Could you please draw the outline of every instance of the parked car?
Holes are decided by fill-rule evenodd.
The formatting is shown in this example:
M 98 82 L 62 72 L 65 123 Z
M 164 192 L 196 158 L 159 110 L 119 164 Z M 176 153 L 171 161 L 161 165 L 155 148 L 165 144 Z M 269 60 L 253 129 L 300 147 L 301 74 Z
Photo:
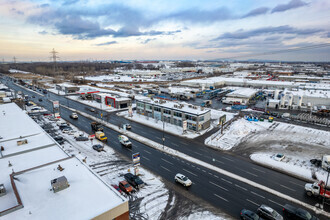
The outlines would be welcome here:
M 252 211 L 246 209 L 242 209 L 244 210 L 241 210 L 240 217 L 241 219 L 246 220 L 260 220 L 258 219 L 262 220 L 261 219 L 257 214 Z
M 175 181 L 181 184 L 186 187 L 188 187 L 192 185 L 192 181 L 188 178 L 182 174 L 179 173 L 175 175 Z
M 99 152 L 103 151 L 104 147 L 102 145 L 98 144 L 97 145 L 93 145 L 92 148 L 97 151 Z
M 126 173 L 124 176 L 124 177 L 130 185 L 131 184 L 133 187 L 138 188 L 142 188 L 145 184 L 139 177 L 130 173 Z
M 274 155 L 273 158 L 274 160 L 278 161 L 282 161 L 285 157 L 285 155 L 280 153 L 278 153 Z
M 311 158 L 310 163 L 315 165 L 316 167 L 320 167 L 322 163 L 322 160 L 316 159 L 312 159 Z
M 55 123 L 59 126 L 64 125 L 69 125 L 63 120 L 61 119 Z
M 62 130 L 63 133 L 67 133 L 68 134 L 72 132 L 74 130 L 70 127 L 68 126 L 63 129 Z
M 76 137 L 75 140 L 78 141 L 88 141 L 89 139 L 88 138 L 83 136 L 78 136 L 80 137 Z
M 283 220 L 283 218 L 280 214 L 270 207 L 265 205 L 261 205 L 257 210 L 257 214 L 264 219 L 273 220 Z
M 54 139 L 58 144 L 63 144 L 65 141 L 63 137 L 59 136 L 55 136 Z
M 60 130 L 62 130 L 66 128 L 70 128 L 73 129 L 71 127 L 66 124 L 61 125 L 59 126 Z
M 122 191 L 119 187 L 118 185 L 112 184 L 111 186 L 116 189 L 119 193 L 122 193 Z
M 128 194 L 132 192 L 133 191 L 133 187 L 126 181 L 123 181 L 119 182 L 119 188 L 124 191 L 124 192 Z

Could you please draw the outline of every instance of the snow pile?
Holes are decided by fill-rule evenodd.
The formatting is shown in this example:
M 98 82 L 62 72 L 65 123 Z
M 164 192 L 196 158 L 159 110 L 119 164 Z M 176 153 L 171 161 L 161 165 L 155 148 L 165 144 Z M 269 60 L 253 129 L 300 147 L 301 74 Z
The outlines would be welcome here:
M 248 120 L 242 118 L 234 122 L 229 126 L 228 130 L 226 129 L 223 134 L 221 134 L 221 130 L 209 137 L 205 140 L 205 144 L 209 146 L 218 148 L 224 150 L 229 150 L 231 149 L 241 142 L 242 139 L 251 133 L 254 133 L 258 131 L 264 130 L 272 125 L 272 123 L 266 122 L 254 122 L 246 121 Z

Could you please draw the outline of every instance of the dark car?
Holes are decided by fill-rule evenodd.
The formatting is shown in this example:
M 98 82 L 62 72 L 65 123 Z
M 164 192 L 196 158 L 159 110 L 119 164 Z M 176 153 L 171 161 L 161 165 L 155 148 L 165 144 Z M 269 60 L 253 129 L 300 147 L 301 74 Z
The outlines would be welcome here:
M 42 102 L 42 100 L 43 99 L 39 98 L 39 102 Z
M 78 137 L 76 137 L 75 140 L 78 141 L 86 141 L 90 140 L 86 137 L 80 136 Z
M 97 152 L 103 151 L 104 147 L 102 145 L 98 144 L 97 145 L 93 145 L 92 148 L 97 151 L 99 151 Z
M 265 205 L 261 205 L 257 210 L 257 214 L 264 219 L 273 220 L 283 220 L 283 218 L 280 214 L 270 207 Z
M 110 186 L 114 187 L 119 193 L 122 193 L 122 190 L 118 187 L 120 186 L 114 184 Z
M 32 97 L 33 98 L 35 98 L 34 94 Z
M 145 183 L 137 176 L 130 173 L 126 173 L 124 176 L 124 177 L 130 185 L 131 184 L 133 187 L 137 188 L 141 188 L 143 187 Z
M 286 219 L 299 220 L 318 220 L 318 218 L 314 216 L 307 211 L 303 209 L 289 205 L 290 204 L 285 204 L 283 208 L 283 215 Z
M 70 126 L 66 125 L 61 125 L 59 126 L 60 130 L 62 130 L 68 128 L 68 129 L 73 130 Z
M 60 136 L 55 136 L 54 139 L 57 143 L 62 144 L 64 143 L 64 138 Z
M 241 209 L 240 217 L 241 219 L 246 220 L 259 220 L 260 218 L 257 214 L 249 210 L 245 209 L 243 209 L 242 211 Z

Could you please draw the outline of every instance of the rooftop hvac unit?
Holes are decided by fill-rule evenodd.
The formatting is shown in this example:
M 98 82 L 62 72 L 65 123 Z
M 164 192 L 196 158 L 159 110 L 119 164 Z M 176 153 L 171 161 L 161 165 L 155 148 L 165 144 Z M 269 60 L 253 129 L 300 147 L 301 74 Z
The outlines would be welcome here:
M 178 105 L 174 104 L 174 108 L 178 108 Z
M 193 109 L 197 109 L 197 106 L 193 106 Z
M 188 105 L 188 107 L 192 108 L 193 106 L 192 105 Z
M 158 101 L 156 100 L 153 102 L 158 103 Z
M 65 189 L 69 187 L 71 185 L 69 185 L 67 180 L 65 176 L 60 176 L 62 177 L 59 177 L 55 179 L 51 180 L 51 184 L 53 192 L 55 193 Z
M 181 104 L 179 105 L 181 109 L 184 105 L 182 104 Z
M 6 190 L 4 186 L 4 184 L 0 184 L 0 197 L 6 195 Z

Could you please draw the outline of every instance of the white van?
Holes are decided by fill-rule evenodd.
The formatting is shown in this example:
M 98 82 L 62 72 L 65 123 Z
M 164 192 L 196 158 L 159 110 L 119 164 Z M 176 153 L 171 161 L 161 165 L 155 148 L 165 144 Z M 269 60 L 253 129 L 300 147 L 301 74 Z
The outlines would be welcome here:
M 323 155 L 322 160 L 322 168 L 326 170 L 330 169 L 330 155 Z
M 129 141 L 128 137 L 127 137 L 123 135 L 119 135 L 118 138 L 119 142 L 123 145 L 127 147 L 131 147 L 132 145 L 133 144 Z

